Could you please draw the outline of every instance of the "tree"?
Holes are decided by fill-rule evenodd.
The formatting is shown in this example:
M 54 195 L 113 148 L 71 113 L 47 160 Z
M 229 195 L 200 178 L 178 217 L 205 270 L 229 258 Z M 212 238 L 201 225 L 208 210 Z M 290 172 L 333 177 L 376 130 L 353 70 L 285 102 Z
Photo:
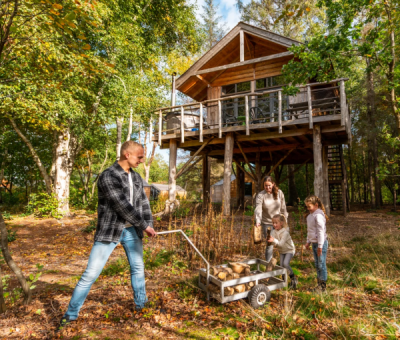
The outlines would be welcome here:
M 253 0 L 246 4 L 241 0 L 237 0 L 237 7 L 241 14 L 241 20 L 248 23 L 279 34 L 295 39 L 306 41 L 313 35 L 325 29 L 325 12 L 315 6 L 317 0 L 310 0 L 306 1 L 300 0 L 289 1 L 285 0 Z
M 201 15 L 204 23 L 202 26 L 205 34 L 205 39 L 206 43 L 204 47 L 205 50 L 210 50 L 218 41 L 222 39 L 226 32 L 225 25 L 225 23 L 221 23 L 222 17 L 217 15 L 218 6 L 214 0 L 205 0 L 205 4 L 202 7 L 205 13 Z

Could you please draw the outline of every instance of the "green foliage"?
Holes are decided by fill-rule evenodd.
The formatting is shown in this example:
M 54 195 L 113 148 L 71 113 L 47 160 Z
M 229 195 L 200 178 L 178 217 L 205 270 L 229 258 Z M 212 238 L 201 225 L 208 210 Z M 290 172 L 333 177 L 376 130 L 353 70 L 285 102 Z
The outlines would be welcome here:
M 28 280 L 27 279 L 28 283 L 30 289 L 33 289 L 37 286 L 33 284 L 36 283 L 38 281 L 42 274 L 42 270 L 44 266 L 45 265 L 36 264 L 37 272 L 34 274 L 30 274 Z
M 27 212 L 31 214 L 33 213 L 36 217 L 47 217 L 60 218 L 61 216 L 58 211 L 58 206 L 59 204 L 57 199 L 53 193 L 52 194 L 42 193 L 32 194 L 29 201 L 27 208 Z
M 306 210 L 304 202 L 303 202 L 299 200 L 299 203 L 297 207 L 297 211 L 293 211 L 292 214 L 292 215 L 294 219 L 294 229 L 300 231 L 305 231 L 307 226 L 306 225 L 304 215 L 305 217 Z
M 97 226 L 97 221 L 98 221 L 96 217 L 95 219 L 91 220 L 90 219 L 89 225 L 82 229 L 82 232 L 89 233 L 91 233 L 96 230 Z
M 251 206 L 246 206 L 244 214 L 247 216 L 254 216 L 254 213 L 255 207 Z
M 7 221 L 8 220 L 12 220 L 13 218 L 9 212 L 5 211 L 3 212 L 2 213 L 3 219 Z
M 15 230 L 9 229 L 7 231 L 7 239 L 9 243 L 10 243 L 16 240 L 17 238 L 17 234 Z

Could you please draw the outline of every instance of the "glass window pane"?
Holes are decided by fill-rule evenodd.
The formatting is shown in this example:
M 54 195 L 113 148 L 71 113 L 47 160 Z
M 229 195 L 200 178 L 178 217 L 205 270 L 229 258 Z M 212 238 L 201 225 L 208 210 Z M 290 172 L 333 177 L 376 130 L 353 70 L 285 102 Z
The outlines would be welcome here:
M 252 183 L 250 182 L 246 182 L 245 185 L 245 196 L 252 196 Z
M 245 82 L 237 84 L 237 92 L 241 92 L 250 91 L 251 87 L 250 84 L 250 80 L 249 82 Z
M 233 85 L 227 85 L 222 87 L 222 94 L 224 95 L 231 94 L 235 93 L 235 84 L 231 84 Z
M 283 85 L 285 84 L 284 79 L 285 78 L 281 75 L 279 76 L 277 76 L 271 77 L 271 86 L 276 86 Z
M 267 79 L 263 78 L 265 79 L 260 79 L 256 80 L 256 89 L 261 89 L 267 87 L 266 82 Z

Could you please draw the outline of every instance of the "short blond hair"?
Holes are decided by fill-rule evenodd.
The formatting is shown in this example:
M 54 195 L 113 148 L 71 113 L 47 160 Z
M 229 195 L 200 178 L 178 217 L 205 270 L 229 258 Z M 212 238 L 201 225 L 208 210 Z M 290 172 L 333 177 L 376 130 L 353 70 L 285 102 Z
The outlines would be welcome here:
M 142 148 L 143 148 L 143 145 L 134 141 L 130 140 L 129 141 L 125 141 L 121 146 L 120 153 L 121 156 L 123 156 L 125 151 L 129 149 L 133 149 L 134 150 L 139 147 Z

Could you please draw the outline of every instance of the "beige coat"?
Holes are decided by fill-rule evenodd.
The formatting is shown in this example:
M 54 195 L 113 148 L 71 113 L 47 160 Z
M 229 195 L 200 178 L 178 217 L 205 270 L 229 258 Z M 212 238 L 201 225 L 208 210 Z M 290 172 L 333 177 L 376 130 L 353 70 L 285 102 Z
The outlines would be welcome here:
M 277 248 L 280 254 L 286 254 L 288 253 L 295 254 L 295 246 L 293 241 L 290 235 L 288 227 L 278 230 L 274 229 L 271 233 L 271 235 L 274 239 L 274 244 Z

